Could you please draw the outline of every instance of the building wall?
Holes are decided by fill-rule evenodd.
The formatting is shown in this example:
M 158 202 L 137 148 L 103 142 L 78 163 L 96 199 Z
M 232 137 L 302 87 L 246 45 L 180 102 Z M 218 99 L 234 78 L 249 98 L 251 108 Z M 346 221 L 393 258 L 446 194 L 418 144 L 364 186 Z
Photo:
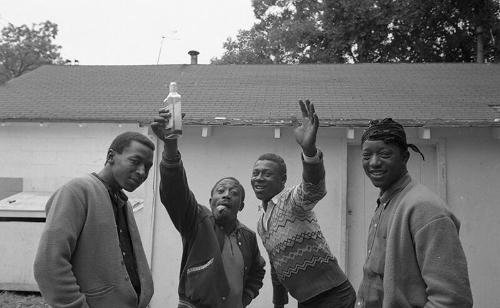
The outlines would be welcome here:
M 500 303 L 494 292 L 500 283 L 500 269 L 495 261 L 500 253 L 500 202 L 500 140 L 493 138 L 489 128 L 437 128 L 431 130 L 432 139 L 439 139 L 444 145 L 446 169 L 446 182 L 447 200 L 451 208 L 462 223 L 460 234 L 468 261 L 471 281 L 476 307 L 499 307 Z M 93 171 L 99 171 L 103 165 L 107 148 L 114 137 L 121 132 L 131 130 L 147 133 L 147 129 L 136 125 L 98 124 L 88 124 L 81 127 L 76 123 L 51 123 L 41 128 L 38 123 L 12 123 L 0 127 L 0 162 L 0 177 L 23 177 L 24 191 L 53 191 L 69 179 Z M 249 183 L 251 168 L 258 155 L 267 152 L 274 152 L 283 156 L 288 166 L 288 185 L 297 183 L 301 174 L 300 151 L 293 138 L 292 130 L 288 128 L 281 129 L 281 138 L 275 140 L 273 127 L 215 127 L 208 138 L 201 137 L 201 127 L 186 127 L 184 136 L 180 140 L 181 149 L 191 187 L 200 203 L 208 204 L 209 193 L 213 183 L 221 177 L 229 175 L 238 177 L 247 191 L 246 206 L 240 214 L 241 221 L 251 228 L 255 229 L 258 201 L 254 196 Z M 136 213 L 137 219 L 147 254 L 152 257 L 151 263 L 155 282 L 155 291 L 152 308 L 175 306 L 181 250 L 180 237 L 172 225 L 167 214 L 156 196 L 158 176 L 155 165 L 147 182 L 130 196 L 145 199 L 144 209 Z M 324 151 L 328 194 L 317 206 L 316 213 L 331 249 L 344 268 L 345 245 L 346 151 L 345 128 L 320 128 L 317 145 Z M 268 267 L 262 292 L 251 307 L 267 307 L 271 300 L 271 287 Z M 261 252 L 267 261 L 267 256 L 261 245 Z M 409 133 L 415 138 L 418 133 Z M 357 129 L 356 138 L 360 137 Z
M 0 173 L 0 177 L 16 177 L 23 178 L 23 191 L 53 191 L 72 178 L 94 171 L 102 170 L 106 156 L 107 150 L 114 137 L 120 133 L 129 130 L 143 132 L 148 130 L 138 127 L 138 125 L 124 124 L 120 127 L 116 124 L 91 124 L 69 123 L 46 123 L 42 126 L 38 123 L 8 123 L 0 128 L 0 139 L 2 143 Z M 143 189 L 139 189 L 134 196 L 144 195 Z
M 495 295 L 500 285 L 500 266 L 498 266 L 498 258 L 500 251 L 500 139 L 493 138 L 492 130 L 488 128 L 458 128 L 454 129 L 436 129 L 433 135 L 437 138 L 446 137 L 447 200 L 451 209 L 461 221 L 460 235 L 468 262 L 469 272 L 475 307 L 500 307 L 500 298 Z

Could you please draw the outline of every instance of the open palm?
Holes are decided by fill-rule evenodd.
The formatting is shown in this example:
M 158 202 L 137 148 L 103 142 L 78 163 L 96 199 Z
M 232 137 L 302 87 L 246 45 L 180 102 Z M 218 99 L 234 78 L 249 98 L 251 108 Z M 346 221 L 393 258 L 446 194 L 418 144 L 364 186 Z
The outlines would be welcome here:
M 308 156 L 314 156 L 316 153 L 316 138 L 319 125 L 319 119 L 315 112 L 314 106 L 308 99 L 304 102 L 300 99 L 299 104 L 301 109 L 302 117 L 302 121 L 301 125 L 295 128 L 294 132 L 297 143 L 302 147 L 304 153 Z

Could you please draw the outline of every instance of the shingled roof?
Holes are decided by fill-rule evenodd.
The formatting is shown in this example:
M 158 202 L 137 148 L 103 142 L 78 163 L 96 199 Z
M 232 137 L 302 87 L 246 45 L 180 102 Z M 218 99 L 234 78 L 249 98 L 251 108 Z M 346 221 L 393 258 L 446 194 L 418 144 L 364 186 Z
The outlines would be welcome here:
M 178 82 L 187 124 L 264 125 L 288 125 L 292 115 L 297 115 L 297 100 L 310 99 L 315 105 L 324 126 L 365 126 L 370 118 L 394 117 L 407 125 L 422 126 L 495 126 L 500 125 L 500 113 L 493 107 L 500 105 L 500 64 L 318 64 L 313 65 L 158 65 L 136 66 L 44 66 L 15 79 L 0 87 L 0 121 L 53 121 L 130 122 L 149 123 L 156 114 L 168 92 L 168 83 L 172 81 Z

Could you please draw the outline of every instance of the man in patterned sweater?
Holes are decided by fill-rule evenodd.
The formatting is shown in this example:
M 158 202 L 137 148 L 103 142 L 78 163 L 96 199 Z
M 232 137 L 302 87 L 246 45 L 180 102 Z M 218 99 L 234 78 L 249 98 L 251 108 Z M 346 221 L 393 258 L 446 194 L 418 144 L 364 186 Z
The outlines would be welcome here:
M 262 213 L 258 222 L 258 232 L 269 255 L 273 288 L 273 303 L 275 308 L 284 307 L 288 302 L 288 292 L 298 301 L 298 308 L 333 308 L 353 307 L 356 299 L 355 292 L 330 250 L 318 224 L 313 208 L 325 196 L 325 174 L 322 153 L 316 146 L 316 139 L 319 123 L 313 104 L 307 101 L 299 101 L 303 119 L 302 124 L 295 129 L 295 139 L 302 149 L 303 174 L 301 184 L 285 189 L 286 175 L 286 165 L 280 156 L 270 153 L 261 155 L 254 165 L 251 178 L 251 184 L 257 198 L 262 201 Z

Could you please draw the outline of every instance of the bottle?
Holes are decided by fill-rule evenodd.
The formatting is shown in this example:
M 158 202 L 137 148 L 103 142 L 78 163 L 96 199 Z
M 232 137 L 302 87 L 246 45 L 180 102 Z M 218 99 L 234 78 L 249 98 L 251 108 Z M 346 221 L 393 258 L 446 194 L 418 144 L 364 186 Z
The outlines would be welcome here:
M 181 100 L 181 95 L 177 91 L 177 82 L 171 82 L 169 86 L 169 93 L 167 97 L 164 101 L 166 105 L 166 109 L 170 111 L 171 117 L 170 121 L 166 125 L 167 134 L 167 138 L 179 138 L 182 134 L 182 123 Z

